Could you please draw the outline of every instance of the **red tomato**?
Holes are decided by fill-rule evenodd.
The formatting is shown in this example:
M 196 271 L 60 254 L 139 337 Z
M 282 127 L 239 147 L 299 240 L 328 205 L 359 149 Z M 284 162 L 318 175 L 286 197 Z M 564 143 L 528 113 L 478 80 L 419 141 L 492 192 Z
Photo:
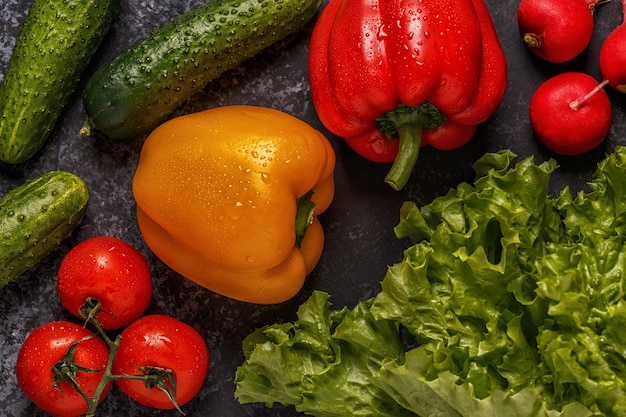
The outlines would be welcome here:
M 192 327 L 174 318 L 162 315 L 149 315 L 141 318 L 129 325 L 121 334 L 121 342 L 113 363 L 113 372 L 117 375 L 129 374 L 134 375 L 142 375 L 140 368 L 147 366 L 170 370 L 176 375 L 176 399 L 179 407 L 188 402 L 199 392 L 207 376 L 209 365 L 209 353 L 206 343 L 200 334 Z M 162 409 L 173 409 L 174 405 L 163 391 L 157 388 L 147 388 L 142 380 L 118 379 L 116 382 L 122 391 L 131 398 L 146 406 Z
M 152 296 L 152 280 L 150 268 L 146 260 L 139 251 L 120 239 L 105 236 L 101 236 L 85 240 L 73 248 L 62 261 L 57 277 L 57 289 L 62 305 L 73 314 L 80 317 L 78 313 L 88 297 L 96 298 L 101 304 L 103 310 L 95 316 L 103 329 L 118 329 L 135 320 L 147 309 Z
M 19 386 L 28 398 L 45 412 L 58 417 L 71 417 L 83 415 L 87 410 L 87 404 L 85 400 L 74 388 L 70 382 L 58 382 L 59 391 L 53 385 L 53 368 L 65 355 L 73 343 L 87 336 L 94 335 L 90 331 L 79 325 L 70 322 L 56 321 L 42 326 L 34 330 L 26 339 L 19 352 L 16 365 L 16 375 Z M 102 370 L 96 373 L 86 372 L 78 372 L 75 377 L 79 385 L 88 396 L 92 397 L 101 379 L 108 361 L 109 349 L 102 339 L 95 336 L 79 342 L 75 351 L 74 360 L 76 365 L 89 369 Z M 103 400 L 110 388 L 110 383 L 99 400 Z

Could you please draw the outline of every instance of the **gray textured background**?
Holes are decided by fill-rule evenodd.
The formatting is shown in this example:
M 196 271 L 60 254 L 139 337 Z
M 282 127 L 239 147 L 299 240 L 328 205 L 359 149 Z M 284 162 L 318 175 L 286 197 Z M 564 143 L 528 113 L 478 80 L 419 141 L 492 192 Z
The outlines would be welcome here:
M 233 398 L 235 369 L 242 362 L 241 343 L 244 337 L 256 328 L 273 322 L 293 320 L 297 306 L 315 289 L 329 291 L 334 307 L 351 306 L 377 292 L 387 266 L 400 260 L 407 243 L 394 238 L 392 228 L 396 225 L 401 203 L 408 199 L 424 205 L 460 182 L 473 180 L 472 163 L 485 152 L 508 148 L 522 156 L 534 154 L 538 162 L 554 156 L 561 166 L 553 178 L 552 191 L 560 190 L 567 183 L 576 191 L 585 185 L 599 161 L 618 144 L 626 144 L 626 96 L 607 90 L 614 107 L 614 124 L 606 143 L 582 158 L 563 158 L 552 154 L 539 144 L 533 135 L 527 118 L 527 106 L 534 89 L 546 78 L 567 70 L 587 72 L 600 79 L 596 57 L 603 38 L 622 21 L 620 1 L 615 0 L 599 7 L 595 14 L 596 26 L 592 43 L 585 53 L 567 64 L 546 64 L 528 53 L 518 37 L 515 13 L 517 0 L 487 0 L 509 63 L 509 85 L 504 101 L 493 118 L 482 126 L 471 143 L 458 151 L 444 152 L 424 148 L 410 183 L 402 192 L 392 191 L 382 180 L 389 166 L 371 163 L 355 155 L 340 139 L 328 134 L 317 119 L 309 94 L 306 64 L 311 23 L 288 43 L 283 42 L 223 76 L 178 112 L 183 113 L 229 104 L 263 105 L 285 111 L 305 120 L 328 135 L 334 145 L 338 159 L 336 172 L 337 194 L 331 209 L 320 217 L 328 240 L 321 261 L 297 297 L 279 306 L 259 306 L 237 302 L 212 293 L 178 276 L 157 260 L 143 243 L 136 224 L 131 184 L 143 138 L 120 142 L 77 136 L 85 115 L 80 96 L 81 84 L 43 150 L 31 160 L 19 166 L 0 165 L 0 196 L 30 178 L 52 169 L 68 170 L 82 177 L 89 187 L 91 198 L 85 220 L 76 233 L 43 262 L 0 292 L 0 416 L 44 416 L 20 392 L 14 377 L 15 360 L 21 343 L 32 329 L 51 320 L 72 319 L 61 307 L 56 298 L 55 275 L 63 255 L 74 245 L 90 236 L 111 235 L 124 239 L 139 249 L 151 263 L 155 283 L 154 298 L 148 312 L 169 314 L 194 326 L 207 339 L 212 361 L 208 378 L 198 397 L 183 407 L 188 416 L 296 416 L 294 409 L 282 407 L 267 409 L 261 405 L 239 405 Z M 201 0 L 156 1 L 123 0 L 119 17 L 84 79 L 99 65 L 167 19 L 199 4 Z M 16 35 L 30 5 L 31 0 L 2 0 L 0 6 L 0 78 L 6 67 Z M 99 409 L 98 416 L 175 416 L 175 411 L 157 411 L 134 404 L 115 388 Z

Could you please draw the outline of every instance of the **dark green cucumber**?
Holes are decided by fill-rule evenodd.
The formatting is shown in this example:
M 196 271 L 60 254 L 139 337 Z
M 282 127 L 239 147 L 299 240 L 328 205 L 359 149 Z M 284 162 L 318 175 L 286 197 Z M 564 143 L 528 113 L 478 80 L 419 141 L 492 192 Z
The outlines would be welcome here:
M 163 122 L 191 96 L 205 88 L 210 82 L 272 44 L 285 38 L 299 29 L 315 16 L 321 5 L 322 0 L 212 0 L 171 20 L 115 57 L 112 61 L 98 69 L 87 84 L 83 98 L 85 108 L 88 118 L 80 134 L 89 135 L 94 128 L 110 138 L 122 139 L 146 134 Z
M 33 156 L 45 143 L 89 62 L 110 27 L 120 0 L 34 0 L 21 29 L 7 67 L 3 82 L 0 86 L 0 160 L 14 164 L 24 162 Z
M 89 198 L 89 194 L 86 185 L 82 179 L 71 173 L 63 171 L 50 171 L 37 178 L 31 179 L 6 194 L 0 202 L 0 289 L 39 262 L 57 247 L 60 242 L 69 237 L 76 227 L 82 222 Z

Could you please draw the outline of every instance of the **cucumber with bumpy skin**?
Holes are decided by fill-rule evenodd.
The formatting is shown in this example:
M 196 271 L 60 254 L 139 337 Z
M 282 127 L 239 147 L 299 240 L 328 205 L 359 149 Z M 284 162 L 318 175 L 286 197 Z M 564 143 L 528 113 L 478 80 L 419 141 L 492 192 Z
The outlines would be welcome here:
M 88 118 L 80 133 L 88 136 L 94 128 L 109 138 L 122 139 L 146 134 L 163 122 L 190 97 L 203 89 L 213 80 L 269 46 L 295 32 L 315 16 L 321 5 L 322 0 L 212 0 L 171 20 L 122 52 L 107 64 L 98 69 L 86 85 L 83 100 Z
M 83 220 L 89 198 L 88 190 L 83 180 L 74 174 L 64 171 L 50 171 L 38 177 L 30 180 L 8 192 L 0 201 L 0 289 L 35 265 L 55 249 L 59 243 L 68 237 Z
M 14 164 L 23 162 L 31 158 L 44 144 L 76 87 L 81 76 L 110 27 L 120 0 L 34 0 L 18 36 L 0 88 L 0 160 Z

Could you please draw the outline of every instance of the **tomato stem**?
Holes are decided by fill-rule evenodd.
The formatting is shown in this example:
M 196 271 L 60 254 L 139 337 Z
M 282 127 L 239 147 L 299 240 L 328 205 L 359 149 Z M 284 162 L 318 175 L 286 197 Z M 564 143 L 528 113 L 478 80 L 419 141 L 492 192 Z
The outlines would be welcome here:
M 106 367 L 102 378 L 95 391 L 93 396 L 87 400 L 88 408 L 85 417 L 91 417 L 95 416 L 97 407 L 100 402 L 100 399 L 108 384 L 115 378 L 112 371 L 114 359 L 120 344 L 121 339 L 119 336 L 113 340 L 108 337 L 98 324 L 97 326 L 99 334 L 102 336 L 109 347 L 109 354 Z
M 69 382 L 88 404 L 90 403 L 91 399 L 87 394 L 80 386 L 77 380 L 76 375 L 80 372 L 99 372 L 99 370 L 85 368 L 77 365 L 75 361 L 75 353 L 77 348 L 80 343 L 94 336 L 92 335 L 80 339 L 72 344 L 64 355 L 62 359 L 53 366 L 52 371 L 54 376 L 53 379 L 53 386 L 58 389 L 59 389 L 57 382 L 64 381 Z
M 84 305 L 79 309 L 79 313 L 85 320 L 85 325 L 91 323 L 95 328 L 98 335 L 102 338 L 109 348 L 109 353 L 106 366 L 99 384 L 91 397 L 82 389 L 75 377 L 77 372 L 97 372 L 101 370 L 93 370 L 76 367 L 73 357 L 73 352 L 76 346 L 83 338 L 70 348 L 63 359 L 53 367 L 53 371 L 59 369 L 62 377 L 73 385 L 75 390 L 85 399 L 87 406 L 85 417 L 94 417 L 101 398 L 108 385 L 115 380 L 123 379 L 142 380 L 148 386 L 157 388 L 165 392 L 175 408 L 183 415 L 185 415 L 176 402 L 175 388 L 176 384 L 175 380 L 176 376 L 172 371 L 155 367 L 148 367 L 141 369 L 144 373 L 140 375 L 118 375 L 113 372 L 113 364 L 121 342 L 120 334 L 113 339 L 107 334 L 96 318 L 96 314 L 101 311 L 101 304 L 97 299 L 88 297 Z
M 122 379 L 143 381 L 145 386 L 151 389 L 156 388 L 162 391 L 169 399 L 176 410 L 182 415 L 186 415 L 179 406 L 176 400 L 176 376 L 174 372 L 168 369 L 152 366 L 147 366 L 138 369 L 144 374 L 138 375 L 125 374 L 119 375 L 111 374 L 110 378 L 115 380 Z
M 601 90 L 608 84 L 608 80 L 605 79 L 589 92 L 582 96 L 574 100 L 570 104 L 570 108 L 575 111 L 579 110 L 580 107 L 588 100 L 596 94 Z

